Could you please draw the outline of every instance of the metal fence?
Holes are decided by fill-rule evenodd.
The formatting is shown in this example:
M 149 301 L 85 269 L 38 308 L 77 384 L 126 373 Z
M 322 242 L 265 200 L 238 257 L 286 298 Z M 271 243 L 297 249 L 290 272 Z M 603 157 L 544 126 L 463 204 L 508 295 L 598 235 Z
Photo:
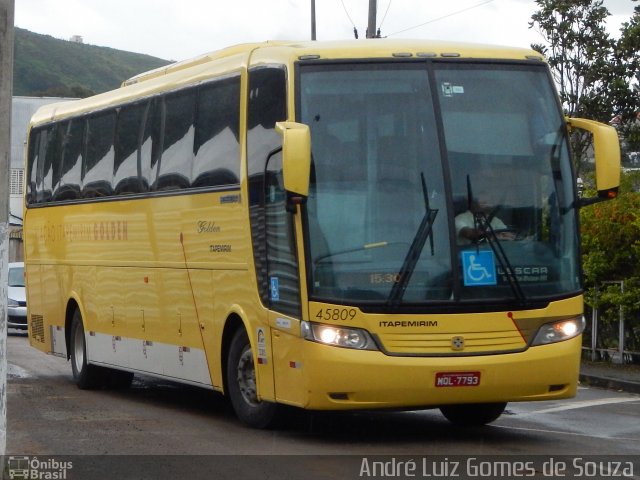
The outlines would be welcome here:
M 606 360 L 621 364 L 640 363 L 640 348 L 636 339 L 640 333 L 634 330 L 640 329 L 638 322 L 632 322 L 625 318 L 625 312 L 623 306 L 619 305 L 617 322 L 603 321 L 600 317 L 598 308 L 591 309 L 591 322 L 587 326 L 584 337 L 583 351 L 588 352 L 592 361 Z M 602 282 L 602 285 L 611 284 L 618 284 L 623 295 L 624 293 L 624 281 Z

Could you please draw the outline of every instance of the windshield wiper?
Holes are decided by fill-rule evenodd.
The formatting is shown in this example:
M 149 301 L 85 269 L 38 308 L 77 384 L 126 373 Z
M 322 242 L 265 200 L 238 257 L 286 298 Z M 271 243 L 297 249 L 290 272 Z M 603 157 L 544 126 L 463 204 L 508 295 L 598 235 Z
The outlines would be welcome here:
M 473 214 L 474 222 L 474 228 L 482 230 L 484 235 L 497 260 L 504 272 L 510 287 L 514 296 L 522 306 L 526 304 L 526 297 L 523 291 L 507 255 L 502 247 L 501 242 L 491 224 L 499 209 L 497 205 L 489 215 L 481 211 Z M 470 177 L 471 176 L 467 175 L 467 200 L 469 209 L 471 212 L 474 199 Z
M 434 246 L 432 232 L 434 222 L 438 212 L 438 209 L 431 209 L 429 204 L 428 191 L 423 173 L 421 173 L 422 188 L 425 201 L 425 213 L 416 233 L 398 274 L 398 279 L 393 285 L 386 303 L 389 307 L 398 305 L 401 301 L 428 238 L 430 240 L 431 254 L 434 255 Z
M 502 246 L 501 242 L 490 223 L 489 219 L 484 213 L 480 213 L 480 222 L 485 233 L 485 237 L 504 273 L 514 296 L 523 307 L 526 303 L 526 297 L 509 259 Z

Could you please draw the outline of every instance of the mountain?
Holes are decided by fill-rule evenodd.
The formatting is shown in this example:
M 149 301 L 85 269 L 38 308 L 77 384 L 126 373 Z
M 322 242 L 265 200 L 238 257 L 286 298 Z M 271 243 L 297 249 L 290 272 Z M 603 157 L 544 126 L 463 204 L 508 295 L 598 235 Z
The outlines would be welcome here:
M 51 36 L 34 33 L 23 29 L 15 28 L 14 70 L 13 94 L 17 96 L 61 96 L 84 97 L 110 90 L 119 87 L 122 81 L 143 72 L 166 65 L 172 62 L 151 56 L 53 38 Z

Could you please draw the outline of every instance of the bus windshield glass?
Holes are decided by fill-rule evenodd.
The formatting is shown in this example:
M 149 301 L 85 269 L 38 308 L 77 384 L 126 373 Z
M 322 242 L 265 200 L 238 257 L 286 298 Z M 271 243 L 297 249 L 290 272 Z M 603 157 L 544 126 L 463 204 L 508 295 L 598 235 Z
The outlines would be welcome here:
M 417 63 L 324 64 L 299 66 L 299 120 L 311 127 L 313 168 L 307 208 L 307 255 L 310 298 L 319 301 L 390 306 L 425 306 L 469 301 L 475 304 L 542 300 L 574 293 L 580 289 L 576 226 L 575 193 L 564 124 L 552 83 L 545 65 L 433 61 Z

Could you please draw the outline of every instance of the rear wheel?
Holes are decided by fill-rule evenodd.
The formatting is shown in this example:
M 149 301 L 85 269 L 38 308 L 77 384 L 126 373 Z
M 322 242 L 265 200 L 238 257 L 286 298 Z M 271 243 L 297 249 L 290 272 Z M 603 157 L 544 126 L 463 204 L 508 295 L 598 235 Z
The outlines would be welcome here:
M 235 332 L 231 343 L 227 360 L 227 388 L 232 407 L 240 420 L 249 426 L 256 428 L 266 428 L 273 424 L 276 416 L 277 404 L 260 400 L 257 393 L 256 371 L 249 339 L 245 330 L 241 328 Z
M 97 366 L 89 364 L 87 360 L 87 353 L 83 322 L 80 312 L 77 308 L 74 313 L 72 321 L 70 341 L 71 363 L 74 380 L 79 388 L 84 389 L 93 389 L 103 386 L 105 381 L 105 370 Z
M 463 426 L 481 426 L 495 421 L 505 410 L 507 403 L 467 404 L 443 406 L 440 409 L 443 415 L 451 422 L 456 425 Z

